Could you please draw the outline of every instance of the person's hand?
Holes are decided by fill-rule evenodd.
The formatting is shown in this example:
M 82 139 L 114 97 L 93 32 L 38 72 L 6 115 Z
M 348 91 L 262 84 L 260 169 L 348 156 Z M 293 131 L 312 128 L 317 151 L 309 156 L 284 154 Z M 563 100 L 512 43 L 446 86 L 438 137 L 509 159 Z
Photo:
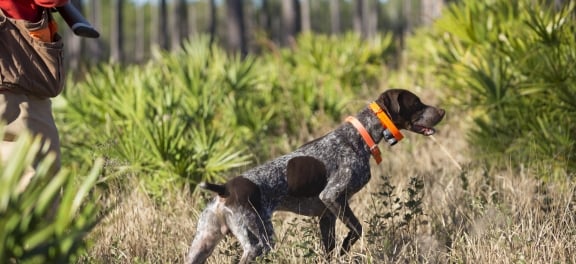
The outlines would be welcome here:
M 38 30 L 32 31 L 29 32 L 30 36 L 43 42 L 52 42 L 57 31 L 57 23 L 53 21 L 50 21 L 48 27 L 43 28 Z

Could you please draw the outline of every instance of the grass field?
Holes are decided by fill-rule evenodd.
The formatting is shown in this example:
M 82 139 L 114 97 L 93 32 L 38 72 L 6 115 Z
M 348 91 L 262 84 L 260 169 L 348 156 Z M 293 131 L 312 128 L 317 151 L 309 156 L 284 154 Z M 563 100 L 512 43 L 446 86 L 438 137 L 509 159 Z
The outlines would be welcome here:
M 406 139 L 392 148 L 382 146 L 384 161 L 378 166 L 373 163 L 371 183 L 352 199 L 352 208 L 364 224 L 364 235 L 354 246 L 350 255 L 337 257 L 343 263 L 576 263 L 576 214 L 576 185 L 565 176 L 552 184 L 539 181 L 526 166 L 510 167 L 506 170 L 489 170 L 471 155 L 465 139 L 468 120 L 465 114 L 453 114 L 449 112 L 436 135 L 437 143 L 431 139 L 405 132 Z M 166 193 L 162 203 L 151 201 L 140 189 L 135 175 L 125 186 L 110 186 L 104 202 L 112 208 L 111 212 L 90 235 L 91 247 L 81 262 L 100 263 L 182 263 L 195 232 L 197 218 L 211 194 L 201 191 L 191 192 L 187 190 Z M 264 258 L 271 263 L 326 263 L 319 237 L 317 219 L 302 217 L 287 213 L 277 213 L 274 218 L 277 244 L 274 250 Z M 242 253 L 234 237 L 230 237 L 221 242 L 207 263 L 234 263 Z M 336 239 L 341 242 L 347 231 L 339 222 Z M 327 126 L 325 131 L 319 131 L 318 136 L 331 129 Z M 549 168 L 539 168 L 539 174 Z

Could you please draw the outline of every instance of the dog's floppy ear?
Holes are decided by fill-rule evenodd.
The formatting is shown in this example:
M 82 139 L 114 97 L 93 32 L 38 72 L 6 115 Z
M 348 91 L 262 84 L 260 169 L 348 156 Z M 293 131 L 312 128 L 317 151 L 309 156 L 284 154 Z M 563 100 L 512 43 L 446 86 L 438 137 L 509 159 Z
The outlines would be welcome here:
M 399 100 L 402 93 L 402 90 L 398 89 L 390 89 L 392 90 L 388 90 L 381 94 L 378 101 L 380 101 L 380 106 L 387 110 L 388 114 L 393 115 L 395 115 L 400 112 L 400 107 Z

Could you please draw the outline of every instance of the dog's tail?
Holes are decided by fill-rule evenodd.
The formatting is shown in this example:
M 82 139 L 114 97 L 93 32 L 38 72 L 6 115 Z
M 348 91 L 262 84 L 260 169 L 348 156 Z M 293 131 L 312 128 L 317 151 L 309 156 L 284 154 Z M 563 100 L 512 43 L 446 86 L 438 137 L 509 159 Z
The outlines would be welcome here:
M 217 193 L 219 196 L 224 197 L 228 196 L 229 193 L 225 185 L 214 184 L 212 183 L 203 182 L 198 185 L 198 186 L 204 189 L 212 191 Z

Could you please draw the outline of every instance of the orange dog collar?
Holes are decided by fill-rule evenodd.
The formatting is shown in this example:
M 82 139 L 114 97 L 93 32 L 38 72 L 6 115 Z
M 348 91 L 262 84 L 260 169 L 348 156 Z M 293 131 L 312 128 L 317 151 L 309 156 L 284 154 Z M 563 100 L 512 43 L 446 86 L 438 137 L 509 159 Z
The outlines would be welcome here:
M 403 136 L 388 116 L 383 110 L 375 101 L 370 104 L 370 108 L 378 118 L 380 120 L 381 124 L 384 129 L 383 134 L 384 138 L 390 145 L 394 145 L 399 141 L 403 139 Z M 362 137 L 365 142 L 368 146 L 372 155 L 378 165 L 382 161 L 381 152 L 378 146 L 372 138 L 369 133 L 366 129 L 361 123 L 358 119 L 352 116 L 348 116 L 345 121 L 351 123 L 355 127 Z
M 396 144 L 399 141 L 403 139 L 403 136 L 388 116 L 383 110 L 375 101 L 370 104 L 370 109 L 374 112 L 379 119 L 384 129 L 384 137 L 389 144 L 392 145 Z
M 359 120 L 352 116 L 347 116 L 346 121 L 350 123 L 355 127 L 362 137 L 369 148 L 371 153 L 375 160 L 378 165 L 382 160 L 381 156 L 381 152 L 379 148 L 370 135 L 366 129 L 360 122 Z

